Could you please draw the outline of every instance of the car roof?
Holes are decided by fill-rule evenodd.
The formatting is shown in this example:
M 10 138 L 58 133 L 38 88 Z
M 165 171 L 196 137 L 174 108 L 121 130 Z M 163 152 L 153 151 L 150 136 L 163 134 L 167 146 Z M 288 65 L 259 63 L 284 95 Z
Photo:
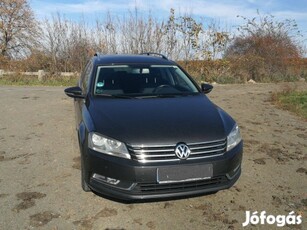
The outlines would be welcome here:
M 120 64 L 149 64 L 168 65 L 177 65 L 176 63 L 164 57 L 157 56 L 143 55 L 96 55 L 98 56 L 94 56 L 93 60 L 95 65 Z

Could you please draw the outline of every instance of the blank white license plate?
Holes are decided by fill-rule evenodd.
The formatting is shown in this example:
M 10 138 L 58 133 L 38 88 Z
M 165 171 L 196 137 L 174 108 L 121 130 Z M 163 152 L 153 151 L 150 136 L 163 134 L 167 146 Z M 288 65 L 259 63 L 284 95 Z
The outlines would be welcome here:
M 189 181 L 206 179 L 210 179 L 213 175 L 213 165 L 211 164 L 207 164 L 205 165 L 198 165 L 184 166 L 180 166 L 162 167 L 157 169 L 157 179 L 158 183 L 171 183 Z

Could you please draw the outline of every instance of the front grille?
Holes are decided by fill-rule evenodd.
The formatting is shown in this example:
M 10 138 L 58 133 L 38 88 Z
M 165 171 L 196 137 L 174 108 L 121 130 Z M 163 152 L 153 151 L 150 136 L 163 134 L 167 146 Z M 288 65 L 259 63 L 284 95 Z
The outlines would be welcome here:
M 205 189 L 217 186 L 228 181 L 226 177 L 224 176 L 222 177 L 214 177 L 210 179 L 194 181 L 181 182 L 173 183 L 162 184 L 152 183 L 139 183 L 134 189 L 135 191 L 149 194 L 150 193 L 169 193 L 174 192 L 191 191 Z
M 127 147 L 131 155 L 132 159 L 141 163 L 167 162 L 173 161 L 177 161 L 181 160 L 175 155 L 175 149 L 176 145 L 146 146 L 140 146 L 132 145 Z M 227 143 L 227 139 L 222 139 L 224 140 L 219 140 L 207 142 L 195 143 L 187 143 L 187 145 L 191 151 L 190 155 L 187 160 L 201 159 L 223 155 L 226 151 Z

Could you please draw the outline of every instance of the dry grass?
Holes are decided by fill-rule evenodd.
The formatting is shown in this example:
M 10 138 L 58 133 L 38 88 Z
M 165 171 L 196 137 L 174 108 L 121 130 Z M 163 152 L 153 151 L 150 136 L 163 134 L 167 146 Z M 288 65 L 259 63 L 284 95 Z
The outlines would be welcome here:
M 271 82 L 295 82 L 302 78 L 304 78 L 307 82 L 307 61 L 304 59 L 300 59 L 300 62 L 296 63 L 292 62 L 285 65 L 282 72 L 272 72 L 269 68 L 265 66 L 265 62 L 263 59 L 261 63 L 257 59 L 252 57 L 248 59 L 235 58 L 229 59 L 224 59 L 201 61 L 179 61 L 178 63 L 198 82 L 216 82 L 222 84 L 241 83 L 245 83 L 249 80 L 252 79 L 258 82 L 268 83 Z M 253 65 L 250 63 L 253 62 Z
M 274 104 L 283 109 L 293 112 L 307 121 L 307 92 L 306 90 L 302 91 L 297 90 L 297 87 L 289 84 L 288 84 L 284 86 L 282 90 L 278 92 L 272 93 L 272 100 Z
M 12 75 L 0 77 L 0 85 L 8 85 L 29 86 L 71 86 L 76 85 L 77 82 L 79 77 L 77 76 L 62 77 L 53 75 L 51 76 L 46 76 L 44 80 L 40 82 L 36 76 L 24 76 L 20 74 L 14 74 L 16 75 Z

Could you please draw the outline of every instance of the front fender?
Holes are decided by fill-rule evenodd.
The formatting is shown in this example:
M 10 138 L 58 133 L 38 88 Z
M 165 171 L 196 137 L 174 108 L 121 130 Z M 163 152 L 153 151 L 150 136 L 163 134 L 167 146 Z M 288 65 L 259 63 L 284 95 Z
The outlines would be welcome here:
M 218 111 L 223 122 L 225 133 L 226 136 L 230 133 L 233 128 L 233 127 L 235 124 L 235 122 L 233 118 L 227 113 L 222 109 L 219 107 L 217 107 Z
M 87 133 L 94 131 L 94 124 L 92 120 L 92 118 L 86 106 L 84 105 L 82 105 L 82 118 L 78 128 L 78 133 L 80 145 L 84 145 L 85 141 L 86 143 Z

